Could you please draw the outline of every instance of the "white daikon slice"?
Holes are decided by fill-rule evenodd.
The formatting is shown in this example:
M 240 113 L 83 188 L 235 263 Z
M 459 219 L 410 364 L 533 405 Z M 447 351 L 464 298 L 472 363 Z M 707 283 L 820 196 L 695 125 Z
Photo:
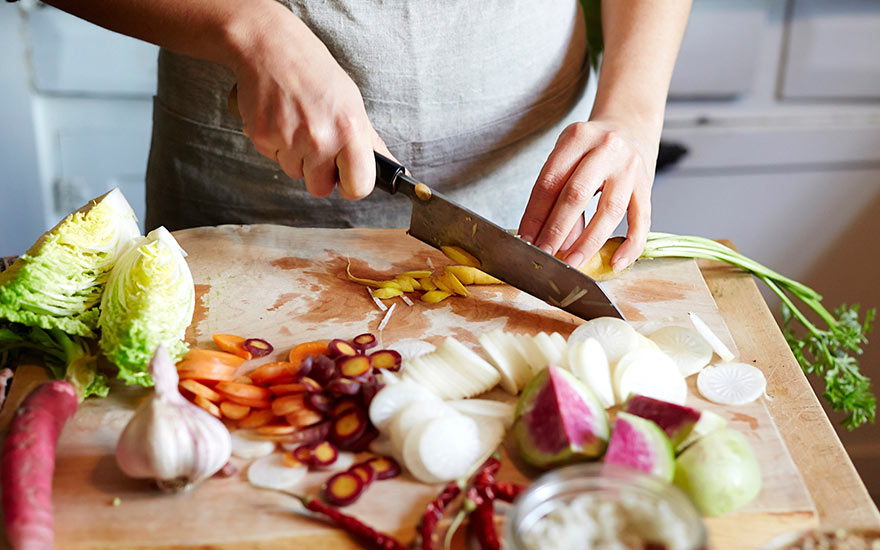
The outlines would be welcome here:
M 650 334 L 649 339 L 656 343 L 660 350 L 667 354 L 677 365 L 682 376 L 686 377 L 698 372 L 711 362 L 713 347 L 696 331 L 687 327 L 673 326 L 667 326 Z
M 517 349 L 530 365 L 530 378 L 542 370 L 547 366 L 546 360 L 537 345 L 529 335 L 525 334 L 520 334 L 516 336 Z
M 251 463 L 247 470 L 247 478 L 250 483 L 256 486 L 273 489 L 289 489 L 294 487 L 302 481 L 308 470 L 307 466 L 291 467 L 284 465 L 281 453 L 273 453 L 257 459 Z
M 445 402 L 445 403 L 458 412 L 474 418 L 479 424 L 482 418 L 500 420 L 507 429 L 512 425 L 516 406 L 515 403 L 509 403 L 488 399 L 463 399 Z
M 604 408 L 612 407 L 616 402 L 612 381 L 611 369 L 604 350 L 599 342 L 594 338 L 590 337 L 583 341 L 569 346 L 568 360 L 573 373 L 592 390 Z
M 605 351 L 608 361 L 612 364 L 618 361 L 623 355 L 639 346 L 638 332 L 628 323 L 621 319 L 610 317 L 600 317 L 588 321 L 577 327 L 568 338 L 569 345 L 586 340 L 589 336 L 597 339 Z
M 567 368 L 567 360 L 549 335 L 543 331 L 531 337 L 534 343 L 543 357 L 543 361 L 545 365 L 553 365 L 558 367 Z
M 248 459 L 263 457 L 270 454 L 275 450 L 276 446 L 275 442 L 271 441 L 251 439 L 242 436 L 235 432 L 230 432 L 231 442 L 231 454 L 239 458 Z
M 639 347 L 643 348 L 662 349 L 655 342 L 648 337 L 642 334 L 637 332 L 638 337 L 637 339 Z
M 397 351 L 401 356 L 402 360 L 406 360 L 435 351 L 436 348 L 433 344 L 414 338 L 404 339 L 391 344 L 388 348 Z
M 355 453 L 346 451 L 338 451 L 337 459 L 332 463 L 325 466 L 319 466 L 318 469 L 332 471 L 340 471 L 347 470 L 353 466 L 357 462 L 357 457 Z
M 477 459 L 491 455 L 501 444 L 505 436 L 507 427 L 501 419 L 493 418 L 483 417 L 475 420 L 478 428 L 479 448 L 474 461 L 470 465 L 472 468 Z
M 453 412 L 451 408 L 445 402 L 427 401 L 415 401 L 407 404 L 396 413 L 389 425 L 388 433 L 395 456 L 401 456 L 405 439 L 411 429 L 415 426 L 427 421 Z
M 503 389 L 514 396 L 518 393 L 517 374 L 517 367 L 513 363 L 520 357 L 515 352 L 512 354 L 503 341 L 503 331 L 499 328 L 479 336 L 478 341 L 486 354 L 490 362 L 498 371 L 500 375 L 500 384 Z
M 450 386 L 448 379 L 448 373 L 444 372 L 448 370 L 448 366 L 445 361 L 438 360 L 435 353 L 426 354 L 408 361 L 404 374 L 404 378 L 408 377 L 424 385 L 435 394 L 442 399 L 446 399 Z
M 374 426 L 380 430 L 387 430 L 391 419 L 398 410 L 411 401 L 419 400 L 440 402 L 440 400 L 436 395 L 421 385 L 404 379 L 401 383 L 384 387 L 373 397 L 369 409 L 369 417 Z
M 401 381 L 401 377 L 394 372 L 387 369 L 381 369 L 381 371 L 377 374 L 377 378 L 381 384 L 385 385 L 389 385 L 398 383 Z
M 404 443 L 403 457 L 406 467 L 415 478 L 426 483 L 437 483 L 453 480 L 464 476 L 479 456 L 481 446 L 477 424 L 473 419 L 457 413 L 442 416 L 425 422 L 411 429 Z
M 554 332 L 550 334 L 551 341 L 553 341 L 560 353 L 565 358 L 567 358 L 568 352 L 568 346 L 567 339 L 558 332 Z
M 715 365 L 711 365 L 703 369 L 697 377 L 697 386 L 701 394 L 707 399 L 716 403 L 727 405 L 742 405 L 758 399 L 766 391 L 766 378 L 760 370 L 752 365 L 739 362 L 728 362 Z
M 689 311 L 688 315 L 696 330 L 711 346 L 716 354 L 724 361 L 730 361 L 734 359 L 734 355 L 729 349 L 697 314 Z
M 480 393 L 487 391 L 495 387 L 500 382 L 500 375 L 495 368 L 476 353 L 460 342 L 452 337 L 448 337 L 444 341 L 441 347 L 448 355 L 458 360 L 460 369 L 465 369 L 465 372 L 478 382 L 482 387 Z
M 618 403 L 623 403 L 632 394 L 638 394 L 678 404 L 684 405 L 687 397 L 687 384 L 674 362 L 663 352 L 650 348 L 638 348 L 624 355 L 618 362 L 615 368 L 614 377 L 615 392 Z
M 504 332 L 502 341 L 505 345 L 504 349 L 508 352 L 515 370 L 515 375 L 518 391 L 523 389 L 533 376 L 531 367 L 516 335 Z

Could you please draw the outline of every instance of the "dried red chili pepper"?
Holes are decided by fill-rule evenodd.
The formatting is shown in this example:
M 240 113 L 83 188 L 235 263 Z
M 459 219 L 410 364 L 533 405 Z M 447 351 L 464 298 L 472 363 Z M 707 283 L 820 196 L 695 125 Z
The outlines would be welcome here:
M 492 500 L 484 498 L 470 515 L 469 524 L 479 543 L 482 550 L 500 550 L 501 547 L 494 521 L 494 505 Z
M 308 510 L 321 514 L 332 520 L 335 524 L 357 539 L 367 550 L 406 550 L 406 547 L 390 535 L 377 531 L 354 517 L 344 514 L 335 508 L 325 504 L 315 497 L 303 496 L 298 498 Z
M 432 550 L 433 542 L 433 535 L 437 524 L 443 516 L 446 508 L 461 492 L 461 488 L 457 482 L 454 481 L 449 483 L 437 497 L 427 505 L 419 526 L 419 533 L 421 540 L 421 546 L 422 550 Z
M 510 482 L 497 481 L 491 486 L 495 497 L 501 500 L 509 503 L 519 496 L 519 495 L 525 488 L 524 486 L 519 484 Z

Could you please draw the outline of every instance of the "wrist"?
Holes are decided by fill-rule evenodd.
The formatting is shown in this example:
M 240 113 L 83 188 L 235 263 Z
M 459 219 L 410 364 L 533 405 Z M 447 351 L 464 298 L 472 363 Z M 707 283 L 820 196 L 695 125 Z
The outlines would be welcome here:
M 270 48 L 269 43 L 281 39 L 289 34 L 289 27 L 291 22 L 302 24 L 298 18 L 285 7 L 275 0 L 259 0 L 254 2 L 241 2 L 224 14 L 219 26 L 220 30 L 219 46 L 212 54 L 216 57 L 212 60 L 225 65 L 237 74 L 254 64 L 254 59 L 261 57 L 263 52 Z M 296 48 L 295 44 L 291 43 L 290 48 Z

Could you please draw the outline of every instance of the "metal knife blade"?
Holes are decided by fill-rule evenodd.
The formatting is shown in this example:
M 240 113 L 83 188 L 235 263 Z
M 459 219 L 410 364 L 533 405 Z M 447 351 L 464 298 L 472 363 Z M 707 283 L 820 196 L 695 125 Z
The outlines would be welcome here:
M 377 187 L 391 193 L 401 193 L 410 198 L 413 207 L 409 231 L 410 235 L 436 248 L 443 246 L 459 246 L 480 260 L 482 270 L 527 293 L 583 319 L 605 316 L 624 317 L 596 281 L 574 268 L 471 211 L 459 205 L 406 174 L 404 167 L 376 152 L 377 176 Z

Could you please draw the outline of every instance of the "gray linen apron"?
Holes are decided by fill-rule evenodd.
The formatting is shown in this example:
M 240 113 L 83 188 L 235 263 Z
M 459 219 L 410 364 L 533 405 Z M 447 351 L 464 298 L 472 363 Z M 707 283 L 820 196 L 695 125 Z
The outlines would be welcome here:
M 314 31 L 361 90 L 371 122 L 392 152 L 416 177 L 504 227 L 516 228 L 538 173 L 564 126 L 587 118 L 594 94 L 586 88 L 590 80 L 584 27 L 578 0 L 310 0 L 281 0 Z M 378 191 L 361 201 L 345 201 L 337 195 L 318 199 L 307 194 L 302 180 L 289 179 L 274 162 L 258 154 L 235 119 L 226 110 L 226 97 L 234 82 L 233 74 L 222 66 L 161 50 L 151 150 L 147 174 L 147 228 L 164 225 L 170 229 L 229 223 L 268 223 L 320 227 L 407 227 L 410 202 Z

